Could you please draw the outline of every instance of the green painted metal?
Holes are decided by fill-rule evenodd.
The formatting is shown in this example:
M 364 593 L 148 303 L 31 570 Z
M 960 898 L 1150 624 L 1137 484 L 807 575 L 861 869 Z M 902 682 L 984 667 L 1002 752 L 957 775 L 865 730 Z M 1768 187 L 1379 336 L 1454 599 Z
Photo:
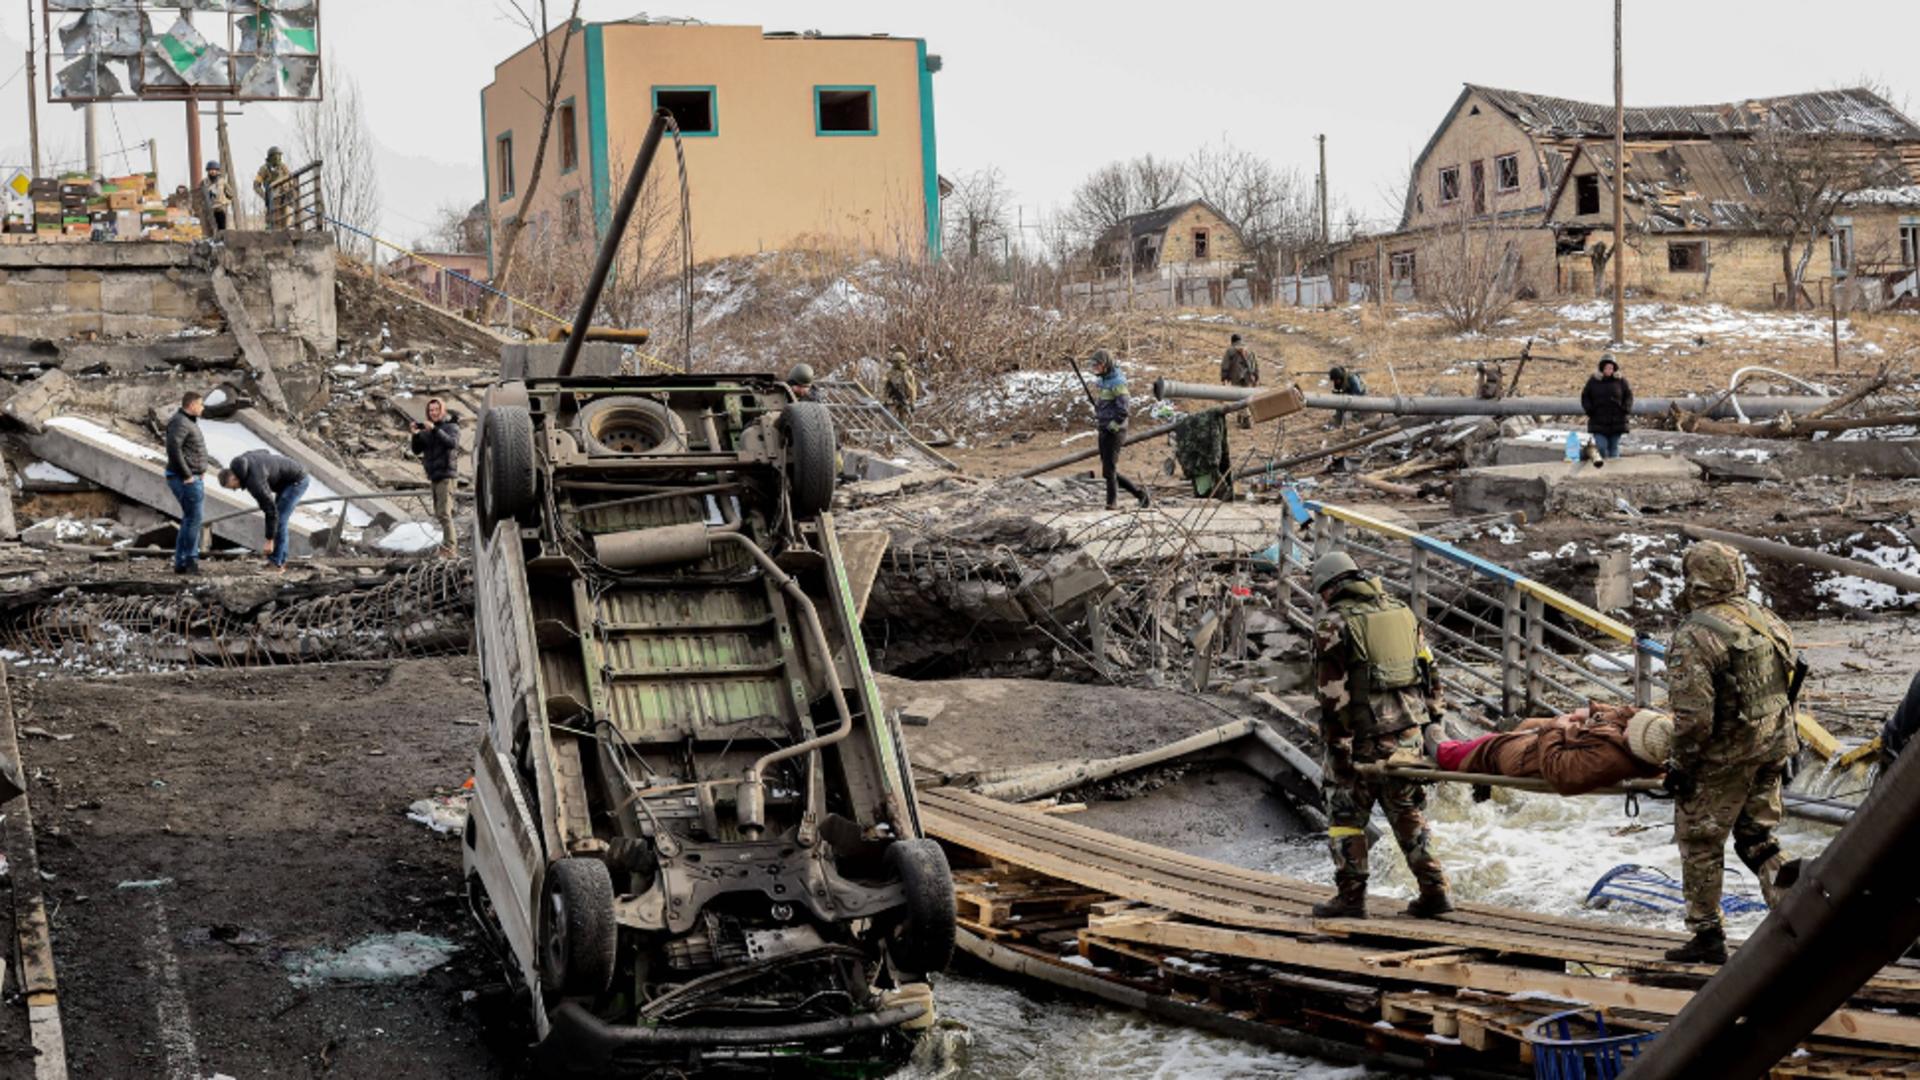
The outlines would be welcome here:
M 877 136 L 879 116 L 876 85 L 814 85 L 813 90 L 813 108 L 816 137 L 864 137 Z M 823 92 L 843 92 L 864 90 L 869 96 L 869 127 L 864 130 L 825 130 L 822 126 L 821 97 Z
M 595 23 L 585 26 L 585 55 L 588 102 L 590 173 L 596 236 L 603 236 L 611 221 L 609 146 L 603 29 L 602 24 Z
M 942 254 L 942 228 L 935 130 L 935 121 L 932 72 L 929 68 L 925 39 L 916 39 L 922 152 L 923 186 L 927 233 L 927 252 L 929 260 L 938 260 Z

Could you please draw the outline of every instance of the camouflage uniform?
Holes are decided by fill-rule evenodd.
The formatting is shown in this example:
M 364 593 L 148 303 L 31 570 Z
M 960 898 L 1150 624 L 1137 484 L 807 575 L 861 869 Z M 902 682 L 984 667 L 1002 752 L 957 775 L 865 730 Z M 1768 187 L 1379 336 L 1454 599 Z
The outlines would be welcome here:
M 911 421 L 919 393 L 918 383 L 906 353 L 902 350 L 895 348 L 890 357 L 889 371 L 884 381 L 883 390 L 888 408 L 903 424 Z
M 1675 719 L 1670 764 L 1692 778 L 1693 790 L 1675 801 L 1675 836 L 1681 854 L 1688 929 L 1696 934 L 1720 932 L 1725 842 L 1731 832 L 1738 857 L 1758 877 L 1769 905 L 1775 901 L 1774 875 L 1786 860 L 1772 832 L 1782 817 L 1781 786 L 1787 760 L 1799 747 L 1787 691 L 1795 656 L 1792 633 L 1775 614 L 1747 598 L 1747 580 L 1740 555 L 1727 545 L 1709 542 L 1692 546 L 1684 560 L 1689 617 L 1675 634 L 1668 656 L 1670 705 Z
M 1323 738 L 1326 748 L 1324 790 L 1329 818 L 1329 842 L 1339 889 L 1363 896 L 1369 871 L 1366 826 L 1375 802 L 1383 806 L 1395 836 L 1423 895 L 1445 893 L 1448 878 L 1430 850 L 1424 816 L 1425 788 L 1409 781 L 1363 777 L 1354 766 L 1383 761 L 1401 750 L 1423 755 L 1443 703 L 1430 652 L 1410 611 L 1396 599 L 1386 596 L 1378 583 L 1354 576 L 1341 584 L 1314 628 L 1314 662 Z M 1368 638 L 1398 639 L 1412 662 L 1407 670 L 1384 679 L 1368 657 L 1368 642 L 1356 639 L 1355 620 L 1379 615 L 1383 629 L 1368 632 Z M 1383 689 L 1375 688 L 1381 682 L 1402 684 Z

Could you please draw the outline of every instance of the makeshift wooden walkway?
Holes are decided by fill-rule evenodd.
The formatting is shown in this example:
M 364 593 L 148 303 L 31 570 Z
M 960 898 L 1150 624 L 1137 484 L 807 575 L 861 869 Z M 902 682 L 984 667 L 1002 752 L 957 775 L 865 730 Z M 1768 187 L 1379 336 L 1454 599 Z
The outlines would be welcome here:
M 949 788 L 920 792 L 923 826 L 953 851 L 965 949 L 999 966 L 1144 1008 L 1163 998 L 1186 1020 L 1198 1009 L 1232 1021 L 1214 1026 L 1259 1037 L 1261 1027 L 1284 1029 L 1427 1065 L 1513 1073 L 1529 1060 L 1523 1030 L 1534 1019 L 1581 1001 L 1608 1012 L 1614 1023 L 1656 1030 L 1679 1011 L 1714 968 L 1667 963 L 1662 953 L 1684 939 L 1682 934 L 1468 903 L 1442 920 L 1416 920 L 1395 915 L 1402 902 L 1376 896 L 1369 919 L 1314 919 L 1309 908 L 1331 889 L 1144 844 L 1033 810 Z M 1920 1058 L 1920 966 L 1903 964 L 1886 969 L 1816 1031 L 1820 1040 L 1775 1075 L 1896 1076 Z M 1053 979 L 1046 964 L 1073 974 Z

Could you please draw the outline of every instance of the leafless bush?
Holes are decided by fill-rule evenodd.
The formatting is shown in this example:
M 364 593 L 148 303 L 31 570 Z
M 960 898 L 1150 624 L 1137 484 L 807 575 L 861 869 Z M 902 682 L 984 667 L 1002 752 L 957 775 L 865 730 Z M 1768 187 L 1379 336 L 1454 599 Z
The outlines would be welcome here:
M 295 126 L 297 152 L 304 162 L 321 161 L 322 197 L 327 214 L 369 233 L 379 231 L 382 200 L 376 170 L 376 156 L 357 81 L 330 58 L 326 62 L 325 83 L 328 91 L 323 101 L 298 107 Z M 372 242 L 344 230 L 336 230 L 336 244 L 351 255 L 363 249 L 372 256 Z
M 1460 223 L 1441 232 L 1422 254 L 1420 294 L 1428 299 L 1455 332 L 1484 332 L 1504 316 L 1517 298 L 1517 282 L 1520 263 L 1517 234 L 1490 223 L 1471 224 L 1463 214 Z

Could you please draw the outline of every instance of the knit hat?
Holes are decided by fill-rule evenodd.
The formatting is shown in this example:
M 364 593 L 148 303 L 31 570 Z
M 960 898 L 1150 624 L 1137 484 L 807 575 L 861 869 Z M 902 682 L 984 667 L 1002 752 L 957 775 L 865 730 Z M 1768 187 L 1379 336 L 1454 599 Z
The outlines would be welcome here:
M 1605 351 L 1599 359 L 1596 370 L 1600 373 L 1604 374 L 1609 365 L 1613 366 L 1617 374 L 1619 365 L 1613 353 Z
M 1636 758 L 1650 765 L 1663 765 L 1667 762 L 1671 747 L 1673 720 L 1670 715 L 1649 709 L 1642 709 L 1634 714 L 1626 726 L 1626 736 L 1630 752 Z

